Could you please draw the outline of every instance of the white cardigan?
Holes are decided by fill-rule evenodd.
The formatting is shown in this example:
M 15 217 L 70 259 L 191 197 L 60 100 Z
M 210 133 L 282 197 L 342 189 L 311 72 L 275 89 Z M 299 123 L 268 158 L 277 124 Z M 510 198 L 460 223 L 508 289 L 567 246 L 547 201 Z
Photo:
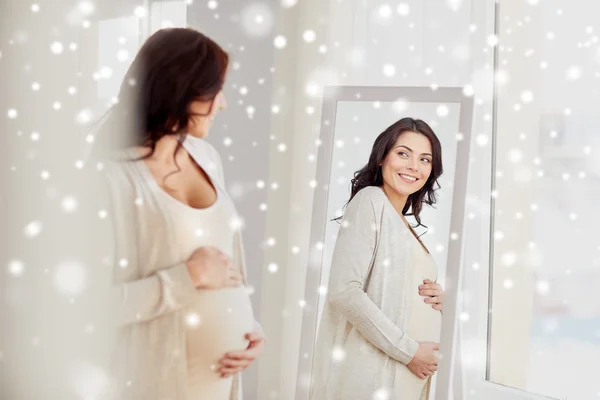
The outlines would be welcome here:
M 420 344 L 405 333 L 411 317 L 412 296 L 408 293 L 417 289 L 411 286 L 413 269 L 412 265 L 413 249 L 417 242 L 403 222 L 397 212 L 380 187 L 366 187 L 356 194 L 345 211 L 333 255 L 327 296 L 321 320 L 314 356 L 310 400 L 348 400 L 371 399 L 374 393 L 381 389 L 392 390 L 399 387 L 404 383 L 395 381 L 395 368 L 402 368 L 411 361 Z
M 185 327 L 181 310 L 196 289 L 187 270 L 184 260 L 175 265 L 168 265 L 169 260 L 178 259 L 174 252 L 177 247 L 173 242 L 171 222 L 161 207 L 164 202 L 158 201 L 153 190 L 149 187 L 135 162 L 114 161 L 106 163 L 104 170 L 107 180 L 111 206 L 109 214 L 115 240 L 111 317 L 118 331 L 111 368 L 115 381 L 110 398 L 121 400 L 185 400 L 187 383 L 187 365 L 185 345 Z M 213 182 L 225 191 L 225 185 L 221 160 L 216 150 L 204 140 L 187 137 L 182 145 L 210 177 Z M 239 230 L 235 239 L 233 263 L 242 274 L 246 284 L 246 271 L 241 234 Z M 241 380 L 239 374 L 234 381 L 232 400 L 241 399 Z M 132 159 L 133 151 L 124 151 L 125 158 Z M 262 330 L 257 323 L 256 330 Z

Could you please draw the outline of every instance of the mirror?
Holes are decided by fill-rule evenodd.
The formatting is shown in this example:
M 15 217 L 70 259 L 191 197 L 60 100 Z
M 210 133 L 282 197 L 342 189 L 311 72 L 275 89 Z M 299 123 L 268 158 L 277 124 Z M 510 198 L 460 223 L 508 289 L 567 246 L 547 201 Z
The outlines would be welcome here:
M 438 202 L 435 209 L 427 206 L 422 209 L 421 220 L 428 228 L 419 227 L 416 231 L 419 235 L 428 233 L 421 238 L 430 251 L 438 267 L 438 281 L 446 290 L 442 341 L 446 338 L 446 345 L 441 352 L 451 352 L 454 328 L 453 319 L 456 288 L 452 282 L 457 282 L 460 253 L 460 240 L 468 159 L 470 121 L 472 104 L 470 98 L 464 96 L 460 88 L 439 88 L 435 90 L 427 88 L 377 87 L 331 87 L 326 90 L 323 105 L 321 134 L 311 234 L 311 251 L 307 273 L 306 288 L 297 388 L 297 399 L 308 399 L 313 353 L 322 312 L 327 298 L 327 288 L 333 251 L 340 224 L 332 219 L 342 215 L 343 208 L 350 196 L 350 182 L 353 175 L 367 163 L 374 142 L 378 135 L 395 122 L 407 116 L 424 121 L 429 124 L 440 140 L 442 147 L 444 174 L 439 178 Z M 414 226 L 417 222 L 409 216 L 408 221 Z M 445 363 L 451 366 L 449 358 Z

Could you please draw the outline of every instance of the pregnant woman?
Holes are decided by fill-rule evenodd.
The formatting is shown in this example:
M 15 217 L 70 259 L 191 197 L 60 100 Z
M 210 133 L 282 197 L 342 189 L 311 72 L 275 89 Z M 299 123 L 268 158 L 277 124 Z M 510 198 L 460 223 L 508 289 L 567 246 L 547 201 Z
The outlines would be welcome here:
M 356 173 L 352 183 L 350 200 L 345 211 L 333 254 L 327 298 L 320 325 L 311 384 L 311 400 L 424 400 L 428 399 L 431 377 L 437 369 L 443 292 L 437 281 L 437 268 L 431 255 L 405 218 L 410 212 L 421 226 L 420 212 L 424 203 L 432 206 L 436 200 L 434 188 L 442 171 L 441 144 L 431 128 L 424 121 L 404 118 L 391 125 L 376 139 L 367 165 Z
M 226 192 L 221 161 L 215 149 L 204 140 L 217 111 L 227 106 L 222 92 L 229 56 L 212 40 L 192 29 L 174 28 L 159 31 L 149 38 L 140 50 L 122 83 L 118 102 L 104 119 L 97 138 L 97 156 L 102 158 L 110 196 L 115 238 L 114 298 L 117 302 L 114 315 L 120 326 L 112 372 L 116 379 L 114 398 L 122 399 L 227 400 L 241 398 L 239 372 L 245 369 L 263 350 L 264 339 L 259 326 L 255 323 L 247 289 L 240 221 L 232 201 Z

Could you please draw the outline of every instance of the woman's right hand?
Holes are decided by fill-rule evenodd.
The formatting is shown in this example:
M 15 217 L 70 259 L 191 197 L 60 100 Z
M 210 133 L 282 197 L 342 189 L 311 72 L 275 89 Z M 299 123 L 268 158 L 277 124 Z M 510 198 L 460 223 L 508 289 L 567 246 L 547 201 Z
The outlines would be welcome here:
M 197 289 L 216 289 L 241 286 L 242 281 L 242 277 L 240 273 L 233 268 L 230 258 L 217 248 L 208 246 L 198 248 L 190 257 L 186 264 L 189 273 Z
M 412 373 L 421 379 L 426 379 L 437 371 L 438 367 L 438 359 L 435 352 L 439 350 L 439 343 L 425 342 L 420 342 L 419 347 L 413 358 L 407 366 Z

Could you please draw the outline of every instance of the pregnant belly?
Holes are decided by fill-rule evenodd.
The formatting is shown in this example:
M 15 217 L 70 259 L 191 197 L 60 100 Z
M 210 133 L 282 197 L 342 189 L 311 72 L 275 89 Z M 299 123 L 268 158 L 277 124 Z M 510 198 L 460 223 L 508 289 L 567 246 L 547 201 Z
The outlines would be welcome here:
M 186 312 L 188 373 L 190 386 L 207 389 L 211 387 L 223 386 L 228 380 L 223 380 L 216 371 L 218 362 L 227 352 L 247 349 L 248 342 L 245 338 L 246 334 L 254 331 L 254 319 L 250 299 L 244 288 L 240 288 L 200 291 Z
M 433 309 L 430 304 L 424 303 L 423 297 L 414 298 L 411 316 L 410 328 L 410 336 L 417 341 L 426 341 L 439 343 L 441 336 L 441 325 L 442 317 L 441 312 Z

